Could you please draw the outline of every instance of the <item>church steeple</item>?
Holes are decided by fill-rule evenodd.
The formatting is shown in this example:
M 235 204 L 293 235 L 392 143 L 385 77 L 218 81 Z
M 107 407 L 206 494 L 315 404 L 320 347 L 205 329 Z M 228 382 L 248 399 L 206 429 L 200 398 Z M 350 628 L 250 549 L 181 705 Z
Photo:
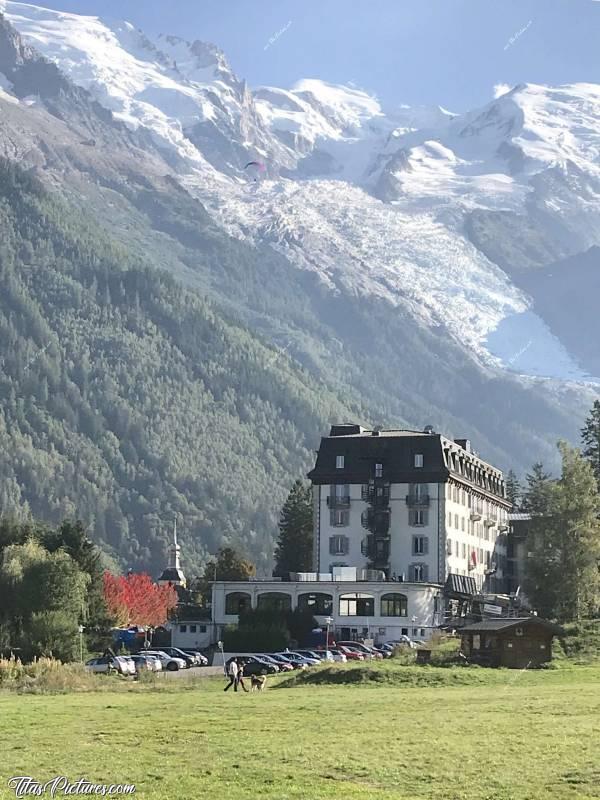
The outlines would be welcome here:
M 186 579 L 180 565 L 181 553 L 181 549 L 177 539 L 177 521 L 175 518 L 173 529 L 173 541 L 168 548 L 168 566 L 163 572 L 158 580 L 158 584 L 171 584 L 186 587 Z

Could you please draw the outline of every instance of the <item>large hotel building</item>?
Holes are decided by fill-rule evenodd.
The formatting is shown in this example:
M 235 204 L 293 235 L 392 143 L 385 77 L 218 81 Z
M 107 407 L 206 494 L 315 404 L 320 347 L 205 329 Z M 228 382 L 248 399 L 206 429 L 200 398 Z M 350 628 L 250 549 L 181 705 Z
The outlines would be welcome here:
M 314 469 L 309 474 L 313 487 L 314 515 L 314 570 L 318 573 L 331 573 L 350 567 L 368 579 L 382 573 L 387 580 L 444 584 L 450 575 L 473 577 L 478 591 L 494 592 L 503 590 L 507 559 L 508 503 L 502 472 L 479 458 L 466 439 L 451 440 L 427 428 L 423 431 L 399 430 L 365 430 L 357 425 L 333 425 L 328 436 L 322 438 Z

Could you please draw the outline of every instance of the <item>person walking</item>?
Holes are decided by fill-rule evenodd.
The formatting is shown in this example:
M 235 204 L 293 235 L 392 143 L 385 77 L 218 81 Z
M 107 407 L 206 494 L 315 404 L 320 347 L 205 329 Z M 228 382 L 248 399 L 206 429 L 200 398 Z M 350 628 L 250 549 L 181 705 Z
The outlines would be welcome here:
M 238 668 L 237 681 L 239 686 L 240 684 L 244 692 L 249 692 L 245 685 L 243 680 L 244 670 L 244 666 L 243 662 L 238 662 Z
M 232 658 L 228 665 L 226 674 L 229 678 L 229 682 L 225 688 L 224 686 L 224 691 L 226 691 L 233 685 L 235 693 L 238 691 L 238 664 L 236 658 Z

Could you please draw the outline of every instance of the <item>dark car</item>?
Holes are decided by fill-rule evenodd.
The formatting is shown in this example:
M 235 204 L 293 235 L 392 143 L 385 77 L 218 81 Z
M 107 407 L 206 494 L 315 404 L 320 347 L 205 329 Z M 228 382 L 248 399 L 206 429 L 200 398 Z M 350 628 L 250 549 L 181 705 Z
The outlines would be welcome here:
M 187 668 L 197 666 L 197 661 L 194 656 L 175 647 L 163 647 L 162 650 L 170 656 L 173 657 L 180 658 L 184 660 Z
M 279 671 L 278 667 L 274 664 L 262 660 L 254 656 L 238 656 L 237 658 L 238 664 L 242 664 L 244 668 L 244 676 L 274 674 Z M 227 668 L 233 659 L 233 657 L 226 662 Z
M 208 666 L 208 658 L 196 649 L 192 648 L 177 648 L 182 651 L 196 658 L 200 666 Z

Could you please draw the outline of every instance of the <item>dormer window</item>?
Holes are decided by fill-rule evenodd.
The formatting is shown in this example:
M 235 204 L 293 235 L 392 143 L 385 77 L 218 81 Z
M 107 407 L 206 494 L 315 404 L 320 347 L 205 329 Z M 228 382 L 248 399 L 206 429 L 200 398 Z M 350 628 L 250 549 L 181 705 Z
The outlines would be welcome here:
M 344 469 L 345 462 L 345 458 L 344 455 L 337 455 L 336 458 L 336 469 Z
M 422 468 L 423 466 L 423 454 L 417 453 L 418 454 L 414 454 L 414 467 L 417 468 Z

